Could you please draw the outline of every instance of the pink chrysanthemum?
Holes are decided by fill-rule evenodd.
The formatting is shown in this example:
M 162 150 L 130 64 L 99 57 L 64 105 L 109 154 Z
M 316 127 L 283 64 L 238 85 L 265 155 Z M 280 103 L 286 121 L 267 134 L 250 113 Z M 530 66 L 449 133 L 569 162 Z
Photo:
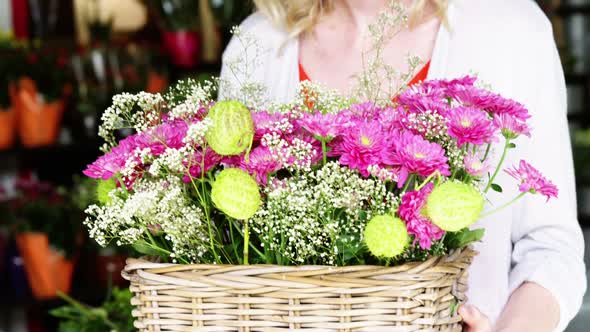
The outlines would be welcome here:
M 138 146 L 137 139 L 137 135 L 132 135 L 120 141 L 118 145 L 109 152 L 99 158 L 93 163 L 87 166 L 87 168 L 82 173 L 89 177 L 97 179 L 108 180 L 123 169 L 128 159 L 133 158 L 133 153 Z
M 547 201 L 552 197 L 558 198 L 558 188 L 540 172 L 525 161 L 521 160 L 518 168 L 514 167 L 504 171 L 516 179 L 520 182 L 519 189 L 522 192 L 539 193 L 547 197 Z
M 397 137 L 392 139 L 391 143 L 391 148 L 384 151 L 383 160 L 385 164 L 393 166 L 400 166 L 400 171 L 398 185 L 401 188 L 405 183 L 409 175 L 413 173 L 423 176 L 429 176 L 438 171 L 441 175 L 446 176 L 450 175 L 448 161 L 445 155 L 445 150 L 438 144 L 429 142 L 421 137 L 410 132 L 403 132 Z
M 150 148 L 151 155 L 160 156 L 167 148 L 178 149 L 184 146 L 183 140 L 186 136 L 188 130 L 188 126 L 186 122 L 182 120 L 176 120 L 176 121 L 165 123 L 142 133 L 137 136 L 137 143 L 140 148 Z
M 450 88 L 450 92 L 451 96 L 464 105 L 476 107 L 492 113 L 495 115 L 502 114 L 508 114 L 522 121 L 526 121 L 530 116 L 527 109 L 521 104 L 513 100 L 505 98 L 496 93 L 478 88 L 474 86 L 457 85 Z
M 460 78 L 448 80 L 441 80 L 439 79 L 426 81 L 422 84 L 426 87 L 434 89 L 438 89 L 442 90 L 446 98 L 448 95 L 450 90 L 460 86 L 473 86 L 477 79 L 476 77 L 470 76 L 465 76 Z
M 497 129 L 497 127 L 489 117 L 487 113 L 479 109 L 471 107 L 459 107 L 454 109 L 448 116 L 447 122 L 449 135 L 456 138 L 459 146 L 463 146 L 465 143 L 480 145 L 485 143 L 489 143 L 494 139 Z
M 479 177 L 484 175 L 491 170 L 491 166 L 488 162 L 483 162 L 476 156 L 470 154 L 470 155 L 465 156 L 464 161 L 464 166 L 466 171 L 469 175 Z
M 417 241 L 422 249 L 427 250 L 431 248 L 432 242 L 441 239 L 445 232 L 432 223 L 427 217 L 422 214 L 428 196 L 433 189 L 433 184 L 429 183 L 425 187 L 418 191 L 407 192 L 402 197 L 398 212 L 402 220 L 406 223 L 407 229 L 409 234 L 414 235 L 414 245 Z
M 206 173 L 218 165 L 219 165 L 223 158 L 208 147 L 204 155 L 202 149 L 197 150 L 194 155 L 191 161 L 188 174 L 183 177 L 183 181 L 187 183 L 191 182 L 191 178 L 200 179 L 204 173 Z M 189 164 L 185 162 L 186 166 L 189 166 Z M 204 168 L 201 167 L 204 166 Z
M 272 153 L 266 146 L 259 146 L 250 152 L 248 163 L 243 158 L 240 164 L 240 168 L 248 172 L 255 177 L 257 182 L 262 185 L 267 185 L 268 176 L 276 172 L 282 168 L 282 165 L 279 159 L 275 156 Z
M 321 114 L 319 111 L 314 114 L 310 114 L 308 113 L 304 114 L 303 118 L 297 121 L 299 125 L 313 135 L 326 140 L 330 140 L 338 136 L 344 132 L 346 128 L 352 125 L 348 117 L 343 115 L 329 114 Z
M 398 104 L 411 113 L 423 113 L 429 111 L 433 113 L 444 115 L 448 113 L 450 109 L 449 103 L 445 100 L 444 90 L 432 85 L 423 84 L 410 87 L 400 94 L 396 99 Z
M 524 121 L 509 114 L 499 114 L 494 116 L 494 121 L 495 125 L 499 128 L 504 136 L 512 139 L 517 137 L 520 135 L 531 136 L 531 129 L 529 125 Z
M 369 122 L 357 122 L 355 126 L 346 131 L 334 145 L 331 155 L 340 156 L 339 160 L 342 165 L 345 165 L 352 169 L 357 169 L 363 176 L 368 177 L 369 175 L 368 166 L 382 164 L 381 157 L 387 146 L 386 137 L 380 124 L 376 121 Z

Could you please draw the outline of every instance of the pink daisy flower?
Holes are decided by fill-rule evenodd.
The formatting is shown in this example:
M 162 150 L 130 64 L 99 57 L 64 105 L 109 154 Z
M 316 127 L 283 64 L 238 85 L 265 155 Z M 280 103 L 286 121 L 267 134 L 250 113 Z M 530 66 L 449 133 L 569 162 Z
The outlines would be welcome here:
M 333 150 L 330 155 L 336 156 L 340 156 L 339 160 L 342 165 L 345 165 L 352 169 L 357 169 L 363 176 L 368 177 L 370 174 L 368 170 L 368 166 L 382 164 L 381 157 L 387 146 L 386 138 L 384 134 L 383 129 L 377 121 L 369 122 L 356 122 L 355 126 L 344 132 L 339 139 L 332 145 Z
M 471 154 L 464 157 L 464 166 L 466 171 L 469 175 L 479 177 L 484 175 L 491 170 L 491 165 L 487 162 L 483 162 L 476 156 Z
M 518 167 L 511 168 L 504 171 L 520 182 L 519 189 L 522 192 L 529 192 L 534 194 L 539 193 L 547 197 L 547 201 L 552 197 L 558 198 L 558 188 L 549 180 L 545 177 L 536 169 L 525 161 L 521 160 Z
M 508 114 L 520 120 L 525 121 L 530 117 L 527 109 L 521 104 L 513 100 L 505 98 L 495 93 L 472 86 L 456 85 L 450 88 L 450 95 L 465 106 L 471 106 L 483 109 L 496 115 L 501 114 Z
M 450 109 L 449 103 L 445 100 L 444 90 L 435 86 L 435 85 L 422 84 L 413 86 L 407 89 L 396 98 L 397 104 L 412 113 L 423 113 L 428 111 L 439 114 L 444 115 L 448 113 Z
M 448 160 L 445 154 L 445 150 L 438 144 L 429 142 L 421 137 L 410 132 L 403 132 L 397 137 L 393 139 L 391 148 L 384 151 L 383 160 L 385 164 L 393 166 L 400 166 L 398 186 L 401 188 L 405 183 L 409 175 L 413 173 L 423 176 L 429 176 L 438 171 L 441 175 L 446 176 L 450 175 Z
M 440 80 L 440 79 L 425 81 L 423 85 L 430 88 L 443 90 L 446 98 L 449 91 L 459 86 L 473 86 L 477 79 L 476 77 L 470 76 L 464 76 L 464 77 L 448 80 Z
M 305 113 L 303 118 L 297 121 L 300 126 L 316 137 L 318 137 L 327 140 L 331 140 L 341 134 L 346 128 L 351 126 L 352 124 L 346 116 L 333 114 L 321 114 L 319 111 L 313 114 Z
M 176 120 L 176 121 L 165 123 L 138 135 L 137 140 L 138 146 L 142 148 L 149 148 L 152 155 L 157 156 L 161 155 L 167 148 L 178 149 L 184 146 L 183 140 L 186 136 L 188 130 L 188 126 L 186 122 L 182 120 Z
M 200 179 L 203 173 L 206 173 L 218 165 L 219 165 L 223 158 L 211 149 L 207 148 L 204 157 L 202 148 L 195 152 L 188 171 L 190 178 L 188 174 L 183 177 L 183 181 L 188 184 L 191 180 L 191 176 L 193 178 Z M 202 165 L 204 166 L 204 170 L 201 169 Z M 184 163 L 188 166 L 188 163 Z
M 497 128 L 487 114 L 479 109 L 471 107 L 459 107 L 454 109 L 448 116 L 447 122 L 449 135 L 456 138 L 459 146 L 463 146 L 465 143 L 480 145 L 485 143 L 489 143 L 494 139 L 497 129 Z
M 495 115 L 493 120 L 495 124 L 501 131 L 503 136 L 507 138 L 513 139 L 521 135 L 529 137 L 531 136 L 531 129 L 529 125 L 524 121 L 507 113 Z
M 114 147 L 111 151 L 100 157 L 93 163 L 87 166 L 86 170 L 82 173 L 91 178 L 97 179 L 108 180 L 121 171 L 129 158 L 133 158 L 133 153 L 138 146 L 137 135 L 132 135 L 120 141 L 118 146 Z
M 432 183 L 428 183 L 425 187 L 418 191 L 413 191 L 405 193 L 402 197 L 398 212 L 401 219 L 406 223 L 407 229 L 409 234 L 414 235 L 414 245 L 417 241 L 422 249 L 427 250 L 432 246 L 432 242 L 441 239 L 445 232 L 432 223 L 427 217 L 422 214 L 422 210 L 424 209 L 428 195 L 430 194 L 434 187 Z
M 255 177 L 257 182 L 262 185 L 267 185 L 268 176 L 276 172 L 282 168 L 281 162 L 272 153 L 266 146 L 259 146 L 251 151 L 249 157 L 249 162 L 242 160 L 239 167 L 248 172 Z

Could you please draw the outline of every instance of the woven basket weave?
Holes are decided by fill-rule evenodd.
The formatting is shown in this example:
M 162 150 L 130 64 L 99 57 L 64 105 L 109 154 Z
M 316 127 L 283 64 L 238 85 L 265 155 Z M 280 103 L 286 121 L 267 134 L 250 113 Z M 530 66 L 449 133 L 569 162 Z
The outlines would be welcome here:
M 368 266 L 329 267 L 323 266 L 221 265 L 186 265 L 160 264 L 134 259 L 129 259 L 122 276 L 131 281 L 131 290 L 135 295 L 133 299 L 135 324 L 139 331 L 280 331 L 293 330 L 318 331 L 386 331 L 390 332 L 439 331 L 453 332 L 462 330 L 460 317 L 451 311 L 455 303 L 464 303 L 467 287 L 467 270 L 476 252 L 469 248 L 451 252 L 448 256 L 432 258 L 424 262 L 392 267 Z

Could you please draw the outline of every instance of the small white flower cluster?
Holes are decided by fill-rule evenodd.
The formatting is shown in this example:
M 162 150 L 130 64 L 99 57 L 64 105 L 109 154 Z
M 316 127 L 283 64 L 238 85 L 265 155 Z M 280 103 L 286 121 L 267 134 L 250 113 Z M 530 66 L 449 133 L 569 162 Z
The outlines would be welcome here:
M 281 136 L 279 132 L 272 132 L 264 134 L 261 140 L 261 145 L 268 147 L 273 157 L 281 164 L 281 168 L 285 168 L 291 171 L 302 171 L 306 172 L 311 171 L 311 165 L 317 156 L 318 152 L 311 143 L 305 141 L 299 138 L 294 138 L 289 142 Z
M 271 250 L 284 257 L 285 262 L 299 264 L 312 261 L 318 264 L 343 264 L 345 247 L 362 246 L 362 234 L 367 218 L 377 214 L 382 214 L 395 209 L 399 203 L 399 198 L 387 190 L 384 183 L 370 179 L 364 179 L 355 172 L 335 162 L 331 162 L 319 170 L 290 178 L 276 183 L 266 189 L 267 202 L 252 219 L 253 230 L 259 234 L 266 249 Z
M 195 146 L 202 146 L 205 142 L 205 137 L 206 133 L 213 123 L 211 119 L 206 118 L 201 121 L 190 123 L 185 138 L 183 139 L 183 143 L 188 144 Z
M 240 101 L 249 108 L 261 110 L 270 107 L 272 104 L 268 97 L 268 88 L 261 82 L 255 81 L 253 75 L 255 68 L 259 68 L 262 64 L 263 55 L 269 51 L 262 46 L 257 37 L 248 31 L 244 31 L 239 27 L 233 27 L 231 31 L 235 39 L 239 44 L 241 48 L 241 52 L 233 57 L 224 58 L 224 63 L 229 72 L 233 77 L 233 79 L 223 78 L 219 80 L 220 91 L 223 91 L 222 99 Z M 234 80 L 239 86 L 232 84 Z
M 160 112 L 162 107 L 164 107 L 164 98 L 159 94 L 152 94 L 144 92 L 136 94 L 124 93 L 113 96 L 112 105 L 106 109 L 101 118 L 102 123 L 99 127 L 99 136 L 104 139 L 106 143 L 101 149 L 106 152 L 116 145 L 115 134 L 115 130 L 126 129 L 133 129 L 137 132 L 141 132 L 146 130 L 160 121 Z
M 102 149 L 103 151 L 107 151 L 112 147 L 116 145 L 116 139 L 115 141 L 114 131 L 118 129 L 130 128 L 130 119 L 132 111 L 137 102 L 137 96 L 129 93 L 124 93 L 113 96 L 112 101 L 112 105 L 106 109 L 101 118 L 102 123 L 99 127 L 99 136 L 105 140 L 105 144 Z
M 168 100 L 169 104 L 172 108 L 168 114 L 173 119 L 192 119 L 196 115 L 213 100 L 213 94 L 217 88 L 216 84 L 212 81 L 208 81 L 201 83 L 195 81 L 189 78 L 187 81 L 180 84 L 175 87 L 175 93 L 184 97 L 183 102 L 177 102 L 174 100 Z
M 128 193 L 123 189 L 119 188 L 112 191 L 109 195 L 111 202 L 103 206 L 92 205 L 86 210 L 87 218 L 84 223 L 88 227 L 90 236 L 96 240 L 100 245 L 105 246 L 112 240 L 116 238 L 117 245 L 130 245 L 140 241 L 150 243 L 154 229 L 161 229 L 166 240 L 170 241 L 172 247 L 170 257 L 176 259 L 180 258 L 189 262 L 198 262 L 207 251 L 208 239 L 206 229 L 206 222 L 202 210 L 191 202 L 185 193 L 183 185 L 177 177 L 169 177 L 161 180 L 138 179 L 135 183 L 133 193 Z

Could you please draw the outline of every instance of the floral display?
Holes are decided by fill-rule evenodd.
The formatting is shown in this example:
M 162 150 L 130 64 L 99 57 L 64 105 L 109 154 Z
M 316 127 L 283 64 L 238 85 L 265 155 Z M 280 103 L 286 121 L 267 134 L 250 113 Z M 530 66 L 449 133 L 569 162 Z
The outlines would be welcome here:
M 180 263 L 250 264 L 255 263 L 287 265 L 320 264 L 329 265 L 388 264 L 425 259 L 432 255 L 441 255 L 480 239 L 484 232 L 468 228 L 485 215 L 485 195 L 491 190 L 502 191 L 495 181 L 516 138 L 531 135 L 528 110 L 521 104 L 479 87 L 476 77 L 464 77 L 452 80 L 429 80 L 405 89 L 394 100 L 360 103 L 321 91 L 306 81 L 292 104 L 253 106 L 237 100 L 215 100 L 213 84 L 184 81 L 164 95 L 143 93 L 118 95 L 104 115 L 100 135 L 105 139 L 104 154 L 83 172 L 98 181 L 100 204 L 89 206 L 85 223 L 94 239 L 100 244 L 131 245 L 141 253 Z M 557 197 L 559 190 L 534 167 L 523 160 L 519 165 L 504 171 L 514 178 L 521 194 L 540 194 L 548 199 Z M 136 133 L 117 142 L 118 129 L 133 128 Z M 493 157 L 493 149 L 503 148 L 499 160 Z

